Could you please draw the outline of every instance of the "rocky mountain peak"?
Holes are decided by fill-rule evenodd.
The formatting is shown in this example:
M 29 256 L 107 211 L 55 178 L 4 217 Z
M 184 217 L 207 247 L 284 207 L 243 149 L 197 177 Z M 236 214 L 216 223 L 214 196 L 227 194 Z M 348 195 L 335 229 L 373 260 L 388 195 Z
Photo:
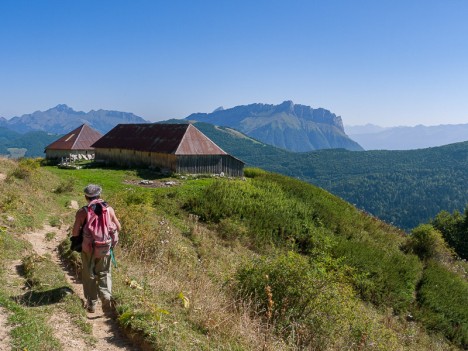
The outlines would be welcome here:
M 295 105 L 293 101 L 289 100 L 287 100 L 278 105 L 277 106 L 277 111 L 279 112 L 294 113 L 294 109 Z
M 198 113 L 190 115 L 186 119 L 234 128 L 265 143 L 293 151 L 301 152 L 327 148 L 344 148 L 350 150 L 363 150 L 360 146 L 349 138 L 344 131 L 343 124 L 341 118 L 328 110 L 321 108 L 315 109 L 309 106 L 296 104 L 289 99 L 277 105 L 271 105 L 258 103 L 240 106 L 208 113 Z
M 68 113 L 77 112 L 72 108 L 65 104 L 59 104 L 53 108 L 52 108 L 48 111 L 53 110 L 60 112 L 66 112 Z

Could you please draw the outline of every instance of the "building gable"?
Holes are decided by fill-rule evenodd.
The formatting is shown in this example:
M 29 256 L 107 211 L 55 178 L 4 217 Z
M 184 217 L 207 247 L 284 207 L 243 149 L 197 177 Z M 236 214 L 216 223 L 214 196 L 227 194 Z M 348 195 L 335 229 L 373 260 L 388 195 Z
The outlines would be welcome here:
M 84 124 L 63 136 L 54 142 L 49 145 L 44 149 L 49 150 L 93 150 L 92 144 L 94 143 L 102 137 L 101 133 L 88 126 L 87 124 Z
M 189 125 L 175 153 L 177 155 L 226 155 L 227 153 L 218 146 L 206 136 L 195 127 L 193 125 Z

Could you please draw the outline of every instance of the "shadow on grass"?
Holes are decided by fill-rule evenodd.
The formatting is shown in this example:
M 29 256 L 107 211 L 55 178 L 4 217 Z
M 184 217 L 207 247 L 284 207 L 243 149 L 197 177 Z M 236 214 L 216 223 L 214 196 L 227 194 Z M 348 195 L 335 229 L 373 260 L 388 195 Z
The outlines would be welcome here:
M 11 298 L 16 302 L 25 306 L 31 307 L 48 305 L 58 303 L 64 298 L 69 295 L 74 293 L 73 290 L 66 286 L 60 287 L 43 291 L 29 291 L 22 295 Z
M 169 177 L 172 173 L 167 170 L 162 170 L 158 168 L 142 168 L 135 166 L 121 166 L 113 164 L 108 164 L 101 162 L 89 162 L 91 163 L 82 164 L 83 168 L 92 169 L 96 169 L 119 170 L 131 170 L 135 171 L 136 175 L 140 178 L 150 180 L 161 179 Z

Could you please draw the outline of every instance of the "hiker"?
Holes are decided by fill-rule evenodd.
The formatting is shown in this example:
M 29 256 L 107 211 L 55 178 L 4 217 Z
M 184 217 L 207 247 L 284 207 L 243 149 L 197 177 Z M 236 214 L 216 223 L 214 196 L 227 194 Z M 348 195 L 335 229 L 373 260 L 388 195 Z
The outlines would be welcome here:
M 116 216 L 113 208 L 107 205 L 100 197 L 102 190 L 100 186 L 94 184 L 90 184 L 84 188 L 84 194 L 88 204 L 77 211 L 72 231 L 72 236 L 76 236 L 83 235 L 83 239 L 81 255 L 82 261 L 82 281 L 87 310 L 91 313 L 95 312 L 98 296 L 101 300 L 102 304 L 102 309 L 104 313 L 112 313 L 113 309 L 111 271 L 111 250 L 117 244 L 118 238 L 118 231 L 122 228 Z

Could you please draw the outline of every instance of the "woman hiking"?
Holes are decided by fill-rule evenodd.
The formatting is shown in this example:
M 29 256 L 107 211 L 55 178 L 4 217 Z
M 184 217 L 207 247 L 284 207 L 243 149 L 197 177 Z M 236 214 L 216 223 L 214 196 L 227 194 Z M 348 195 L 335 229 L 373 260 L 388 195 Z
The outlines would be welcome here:
M 76 236 L 83 235 L 83 239 L 81 255 L 82 261 L 82 279 L 84 294 L 86 301 L 86 308 L 90 313 L 94 313 L 96 309 L 96 305 L 99 297 L 102 303 L 102 309 L 105 314 L 112 314 L 114 309 L 112 295 L 111 264 L 111 251 L 118 241 L 118 232 L 121 228 L 120 223 L 115 214 L 115 210 L 100 198 L 102 189 L 99 185 L 90 184 L 84 188 L 85 198 L 88 204 L 77 211 L 72 231 L 72 236 Z

